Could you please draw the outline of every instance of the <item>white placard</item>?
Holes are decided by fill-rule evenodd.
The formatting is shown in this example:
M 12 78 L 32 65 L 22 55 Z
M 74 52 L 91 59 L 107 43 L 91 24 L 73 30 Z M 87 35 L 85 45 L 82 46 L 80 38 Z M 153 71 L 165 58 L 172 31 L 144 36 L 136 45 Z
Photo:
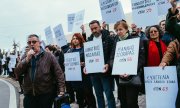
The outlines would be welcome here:
M 156 0 L 158 5 L 158 14 L 159 16 L 164 15 L 166 15 L 168 13 L 168 9 L 171 7 L 171 3 L 170 5 L 169 0 Z
M 68 21 L 68 32 L 72 32 L 74 22 L 75 14 L 68 14 L 67 18 L 68 17 L 67 19 Z
M 81 34 L 82 31 L 80 27 L 81 27 L 82 24 L 83 26 L 84 16 L 85 10 L 84 10 L 77 12 L 75 15 L 73 27 L 73 32 L 80 32 Z
M 103 72 L 104 62 L 104 56 L 102 43 L 102 39 L 98 39 L 96 40 L 84 43 L 84 47 L 85 63 L 87 73 L 98 73 Z
M 67 45 L 67 41 L 65 37 L 63 29 L 61 24 L 60 24 L 55 27 L 53 29 L 56 39 L 58 46 L 63 47 L 61 46 Z
M 146 108 L 175 108 L 175 103 L 178 90 L 177 77 L 176 67 L 174 66 L 167 66 L 163 71 L 162 67 L 145 67 L 144 70 L 145 80 L 146 98 Z
M 48 45 L 51 44 L 53 44 L 53 34 L 50 26 L 49 26 L 46 28 L 45 28 L 44 32 L 45 30 L 46 41 Z
M 82 76 L 80 62 L 80 56 L 79 52 L 76 52 L 72 53 L 65 53 L 64 57 L 65 55 L 65 64 L 64 62 L 65 66 L 65 75 L 66 81 L 82 81 Z
M 135 39 L 130 39 L 118 42 L 117 42 L 115 54 L 112 73 L 114 75 L 121 75 L 125 74 L 132 75 L 137 75 L 138 58 L 139 54 L 139 48 L 140 38 L 133 38 Z
M 132 12 L 133 22 L 139 27 L 144 27 L 158 24 L 158 11 L 157 4 L 156 0 L 131 0 L 132 6 Z
M 41 42 L 41 46 L 44 50 L 46 45 L 43 39 Z
M 4 55 L 3 54 L 2 65 L 4 65 L 6 61 L 6 56 Z
M 10 59 L 9 63 L 10 61 L 10 66 L 11 68 L 15 68 L 16 62 L 16 57 L 17 59 L 16 55 L 10 55 Z
M 120 20 L 125 19 L 125 17 L 123 9 L 120 1 L 118 0 L 99 0 L 100 10 L 101 8 L 101 13 L 103 21 L 104 21 L 109 24 L 112 23 L 114 23 Z

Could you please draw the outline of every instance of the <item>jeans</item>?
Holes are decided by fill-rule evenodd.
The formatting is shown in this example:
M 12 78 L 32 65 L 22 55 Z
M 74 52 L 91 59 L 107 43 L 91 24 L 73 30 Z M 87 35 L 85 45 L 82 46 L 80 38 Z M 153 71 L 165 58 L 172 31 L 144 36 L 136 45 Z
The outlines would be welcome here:
M 26 95 L 25 93 L 24 98 L 24 108 L 52 108 L 52 106 L 55 96 L 53 93 L 46 93 L 48 94 L 43 94 L 35 96 L 31 95 Z
M 107 100 L 108 104 L 108 108 L 116 108 L 114 95 L 112 89 L 112 77 L 110 76 L 106 76 L 100 73 L 100 74 L 98 73 L 96 74 L 92 74 L 91 76 L 91 80 L 94 87 L 97 99 L 98 104 L 98 108 L 105 108 L 105 102 L 103 92 L 104 90 Z

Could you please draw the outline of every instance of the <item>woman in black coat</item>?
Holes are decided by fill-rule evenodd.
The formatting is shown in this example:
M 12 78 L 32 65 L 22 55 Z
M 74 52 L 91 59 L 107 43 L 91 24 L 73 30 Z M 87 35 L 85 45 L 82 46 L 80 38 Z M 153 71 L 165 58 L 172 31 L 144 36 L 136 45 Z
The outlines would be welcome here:
M 121 106 L 121 108 L 139 108 L 138 103 L 138 96 L 140 88 L 140 86 L 122 84 L 121 81 L 124 80 L 131 80 L 132 76 L 133 75 L 129 75 L 126 74 L 118 76 L 120 80 L 118 88 L 119 88 L 119 94 Z M 110 66 L 114 65 L 113 64 L 115 54 L 116 46 L 117 42 L 134 38 L 138 37 L 136 36 L 131 36 L 129 33 L 128 26 L 126 22 L 122 21 L 118 21 L 114 26 L 114 28 L 117 34 L 114 40 L 114 43 L 111 55 L 111 59 Z M 144 47 L 141 43 L 140 41 L 139 55 L 138 64 L 138 73 L 143 71 L 140 71 L 144 65 L 144 60 L 145 62 L 144 57 L 145 59 L 144 54 Z M 132 67 L 128 67 L 126 68 L 130 68 Z

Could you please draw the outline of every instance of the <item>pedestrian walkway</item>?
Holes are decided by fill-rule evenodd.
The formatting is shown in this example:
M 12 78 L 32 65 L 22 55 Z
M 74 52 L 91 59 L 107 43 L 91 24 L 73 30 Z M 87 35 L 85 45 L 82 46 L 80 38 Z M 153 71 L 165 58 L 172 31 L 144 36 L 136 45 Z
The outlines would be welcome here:
M 140 95 L 138 98 L 139 108 L 147 108 L 145 106 L 146 104 L 145 99 L 145 95 Z M 20 91 L 19 83 L 16 81 L 10 78 L 3 78 L 5 80 L 9 82 L 14 85 L 17 90 L 17 92 Z M 18 108 L 23 108 L 23 101 L 24 95 L 20 94 L 16 96 L 19 96 L 20 101 L 19 102 L 20 107 Z M 72 103 L 74 104 L 71 104 L 71 108 L 78 108 L 78 105 L 76 103 Z M 120 108 L 120 104 L 121 103 L 117 102 L 116 107 L 119 108 Z M 117 91 L 114 91 L 115 98 L 117 99 Z M 3 108 L 10 108 L 8 107 L 0 107 Z M 1 104 L 1 102 L 0 100 L 0 105 L 2 105 L 5 103 Z M 0 77 L 1 80 L 2 78 L 3 77 Z M 1 84 L 0 86 L 1 88 Z M 1 98 L 1 94 L 0 96 Z
M 16 106 L 20 104 L 17 104 L 17 98 L 16 91 L 15 87 L 10 83 L 4 79 L 2 78 L 0 78 L 0 89 L 1 87 L 0 92 L 0 98 L 1 96 L 0 101 L 1 108 L 16 108 L 18 107 Z

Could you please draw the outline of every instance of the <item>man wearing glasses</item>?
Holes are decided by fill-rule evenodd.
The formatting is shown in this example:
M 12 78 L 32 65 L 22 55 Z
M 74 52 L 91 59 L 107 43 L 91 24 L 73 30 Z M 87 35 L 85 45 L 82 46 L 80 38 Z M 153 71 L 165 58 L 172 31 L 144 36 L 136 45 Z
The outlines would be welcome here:
M 15 70 L 16 76 L 18 76 L 24 74 L 24 82 L 23 86 L 24 92 L 24 108 L 52 108 L 53 101 L 57 92 L 57 95 L 62 95 L 64 94 L 65 84 L 64 74 L 59 65 L 55 57 L 50 53 L 43 50 L 40 45 L 41 43 L 38 36 L 34 34 L 28 36 L 28 40 L 27 43 L 30 49 L 27 53 L 26 55 L 18 65 L 16 69 Z

